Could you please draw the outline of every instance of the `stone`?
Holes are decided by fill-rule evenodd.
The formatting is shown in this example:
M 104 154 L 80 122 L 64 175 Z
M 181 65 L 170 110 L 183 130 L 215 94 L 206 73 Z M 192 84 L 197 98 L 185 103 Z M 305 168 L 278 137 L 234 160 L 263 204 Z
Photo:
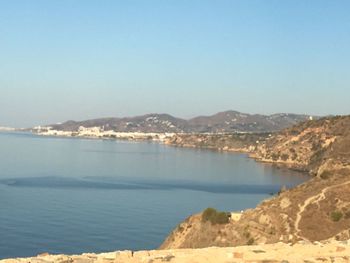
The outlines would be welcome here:
M 233 255 L 234 258 L 243 258 L 244 254 L 240 252 L 234 252 Z
M 336 252 L 341 252 L 346 250 L 346 248 L 341 246 L 337 246 L 336 248 Z
M 94 261 L 94 260 L 90 258 L 86 258 L 80 257 L 82 258 L 73 258 L 73 261 L 71 262 L 76 263 L 93 263 Z
M 327 258 L 323 257 L 317 257 L 315 260 L 318 262 L 327 262 L 328 261 Z
M 50 254 L 46 252 L 36 255 L 39 257 L 47 256 Z
M 73 261 L 73 259 L 69 258 L 65 258 L 67 259 L 61 259 L 57 260 L 57 263 L 72 263 Z
M 259 249 L 257 250 L 251 250 L 255 253 L 266 253 L 266 251 Z

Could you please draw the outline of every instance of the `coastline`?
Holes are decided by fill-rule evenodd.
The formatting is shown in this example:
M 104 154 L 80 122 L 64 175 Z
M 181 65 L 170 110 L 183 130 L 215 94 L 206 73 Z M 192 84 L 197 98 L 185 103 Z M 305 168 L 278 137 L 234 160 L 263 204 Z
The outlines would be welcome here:
M 278 167 L 290 170 L 307 174 L 313 177 L 313 175 L 307 167 L 299 164 L 295 162 L 288 162 L 281 160 L 276 160 L 264 158 L 263 156 L 259 155 L 260 148 L 264 145 L 265 142 L 261 143 L 261 142 L 244 145 L 243 147 L 213 146 L 200 145 L 187 143 L 176 143 L 176 140 L 168 140 L 164 142 L 164 144 L 175 147 L 179 147 L 200 149 L 204 149 L 211 150 L 219 152 L 231 153 L 235 153 L 246 154 L 249 158 L 253 159 L 257 162 L 267 164 Z M 181 134 L 183 135 L 176 134 L 173 138 L 177 136 L 206 136 L 202 134 Z M 217 134 L 212 135 L 216 136 Z
M 308 125 L 300 127 L 299 136 L 287 130 L 273 135 L 265 135 L 265 140 L 255 140 L 254 134 L 173 134 L 159 141 L 159 135 L 153 140 L 171 146 L 213 150 L 221 152 L 227 152 L 244 153 L 258 162 L 280 166 L 289 169 L 307 171 L 311 174 L 309 168 L 317 169 L 317 176 L 308 182 L 292 189 L 280 193 L 275 197 L 264 201 L 254 209 L 249 209 L 242 214 L 242 218 L 232 226 L 234 234 L 231 238 L 234 242 L 230 241 L 229 245 L 238 245 L 284 242 L 288 245 L 289 243 L 298 244 L 301 239 L 314 241 L 335 239 L 344 242 L 350 237 L 345 228 L 349 218 L 345 216 L 348 203 L 347 198 L 348 173 L 345 152 L 340 147 L 347 138 L 343 135 L 332 131 L 331 135 L 324 136 L 328 131 L 317 127 L 309 130 Z M 196 224 L 185 221 L 186 232 L 182 233 L 184 228 L 175 229 L 168 239 L 172 242 L 163 248 L 170 249 L 199 247 L 202 233 L 202 227 L 209 228 L 199 220 Z M 212 226 L 212 236 L 219 239 L 214 245 L 221 246 L 228 237 L 219 235 L 217 229 L 221 231 L 227 227 Z M 342 208 L 344 216 L 340 223 L 332 218 L 333 214 Z M 308 166 L 313 154 L 322 153 L 331 149 L 326 155 L 317 155 L 317 161 Z M 283 158 L 285 151 L 289 151 L 296 154 L 295 162 L 291 162 L 292 157 Z M 81 136 L 64 136 L 74 138 L 84 138 L 105 139 L 104 136 Z M 187 243 L 174 243 L 174 237 L 183 240 L 184 236 L 191 238 Z M 339 204 L 329 201 L 332 196 L 338 196 Z M 331 171 L 332 175 L 322 176 L 324 169 Z M 140 141 L 133 137 L 128 132 L 128 140 Z M 213 238 L 208 240 L 207 246 L 213 246 Z M 315 221 L 310 220 L 310 215 L 317 215 Z M 331 164 L 325 157 L 334 157 Z M 151 139 L 147 134 L 142 134 L 143 138 Z M 330 149 L 330 143 L 323 143 L 330 141 L 335 142 Z M 341 166 L 337 166 L 339 161 L 345 160 Z M 343 128 L 343 122 L 337 120 Z M 311 205 L 316 202 L 317 206 Z M 327 229 L 322 228 L 327 225 Z
M 164 133 L 124 132 L 106 131 L 102 130 L 98 127 L 88 128 L 81 127 L 79 131 L 63 131 L 53 130 L 49 128 L 42 128 L 30 131 L 33 135 L 49 137 L 86 139 L 115 140 L 135 142 L 153 142 L 162 144 L 173 147 L 200 149 L 220 152 L 231 153 L 245 154 L 250 158 L 260 163 L 269 164 L 278 167 L 298 172 L 307 174 L 311 176 L 310 170 L 305 167 L 293 162 L 287 162 L 280 160 L 275 160 L 264 158 L 258 154 L 261 147 L 265 142 L 266 138 L 271 138 L 271 133 L 264 133 L 260 134 L 250 133 Z M 203 142 L 203 137 L 213 137 L 219 136 L 223 138 L 234 138 L 244 136 L 256 136 L 264 141 L 259 141 L 240 142 L 240 147 L 234 147 L 226 145 L 212 145 L 198 144 Z M 184 138 L 188 137 L 190 142 L 177 141 L 178 138 Z

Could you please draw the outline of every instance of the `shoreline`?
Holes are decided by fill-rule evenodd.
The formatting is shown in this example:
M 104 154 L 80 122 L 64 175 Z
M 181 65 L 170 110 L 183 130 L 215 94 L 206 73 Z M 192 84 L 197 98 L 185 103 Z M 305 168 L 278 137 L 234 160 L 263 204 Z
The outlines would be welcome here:
M 81 139 L 100 140 L 115 141 L 142 142 L 157 143 L 168 146 L 174 147 L 213 151 L 221 153 L 232 153 L 243 154 L 259 163 L 266 164 L 277 167 L 309 175 L 310 177 L 314 177 L 310 170 L 304 167 L 304 168 L 299 165 L 287 162 L 280 161 L 276 161 L 269 159 L 262 158 L 257 155 L 257 145 L 249 145 L 246 147 L 235 148 L 212 146 L 200 146 L 193 144 L 180 144 L 171 142 L 171 140 L 178 136 L 219 136 L 242 135 L 242 133 L 228 133 L 224 134 L 218 133 L 209 134 L 201 133 L 153 133 L 131 132 L 115 132 L 115 137 L 97 134 L 85 135 L 87 134 L 77 135 L 71 135 L 75 132 L 70 132 L 61 134 L 57 134 L 56 131 L 48 133 L 41 133 L 30 131 L 31 134 L 41 137 L 60 138 Z M 109 130 L 106 134 L 111 134 Z
M 192 145 L 183 145 L 179 144 L 167 143 L 166 142 L 163 144 L 168 145 L 174 147 L 185 148 L 200 149 L 215 151 L 221 153 L 231 153 L 244 154 L 251 159 L 252 159 L 259 163 L 263 164 L 267 164 L 280 168 L 286 169 L 297 172 L 303 173 L 309 175 L 310 177 L 314 177 L 315 176 L 311 174 L 309 169 L 300 167 L 301 166 L 290 163 L 279 161 L 274 161 L 269 159 L 265 159 L 256 155 L 256 150 L 251 151 L 247 149 L 245 149 L 239 148 L 241 149 L 231 148 L 225 149 L 218 147 L 211 147 Z
M 313 177 L 309 170 L 294 166 L 293 164 L 261 158 L 257 156 L 255 150 L 253 151 L 247 149 L 241 148 L 227 148 L 227 149 L 219 147 L 207 146 L 199 146 L 192 144 L 177 144 L 171 143 L 167 140 L 163 140 L 146 138 L 146 135 L 155 134 L 159 135 L 165 133 L 139 133 L 145 136 L 142 138 L 118 137 L 118 138 L 99 136 L 78 136 L 64 135 L 46 134 L 38 133 L 31 131 L 21 131 L 15 130 L 13 131 L 4 131 L 4 133 L 10 133 L 8 134 L 17 133 L 26 133 L 35 136 L 40 137 L 68 139 L 79 139 L 94 140 L 111 141 L 128 142 L 137 143 L 141 142 L 156 143 L 172 147 L 193 149 L 214 151 L 220 153 L 227 153 L 242 154 L 255 161 L 262 164 L 267 164 L 278 168 L 285 169 L 309 175 L 309 176 Z M 182 134 L 174 134 L 171 136 L 184 135 L 209 135 L 207 134 L 196 134 L 184 133 Z M 213 135 L 223 135 L 221 134 L 210 134 Z
M 258 162 L 276 166 L 287 169 L 292 170 L 296 170 L 296 168 L 298 172 L 306 172 L 305 170 L 301 170 L 298 168 L 293 167 L 293 163 L 289 163 L 277 161 L 272 161 L 268 159 L 264 159 L 259 157 L 256 153 L 258 152 L 258 147 L 255 147 L 253 151 L 248 143 L 246 148 L 240 147 L 241 148 L 227 147 L 221 147 L 222 144 L 216 144 L 219 146 L 207 145 L 200 145 L 184 143 L 180 144 L 172 143 L 166 140 L 161 141 L 151 140 L 154 142 L 160 143 L 168 146 L 186 148 L 193 148 L 201 150 L 208 150 L 220 152 L 246 154 L 250 158 L 251 158 Z M 103 139 L 107 139 L 111 140 L 116 139 L 121 139 L 119 138 L 109 138 L 93 136 L 61 136 L 66 138 Z M 145 141 L 150 141 L 148 140 L 142 140 L 140 139 L 136 140 L 135 138 L 131 139 L 130 138 L 127 140 L 136 142 Z M 203 137 L 203 135 L 195 135 L 191 134 L 191 139 L 195 138 Z M 44 136 L 41 134 L 31 133 L 31 134 L 39 136 Z M 175 133 L 174 137 L 181 136 L 176 134 Z M 53 137 L 57 137 L 57 135 L 49 135 Z M 215 135 L 218 137 L 223 137 L 220 135 Z M 265 146 L 265 143 L 259 145 Z M 318 177 L 314 179 L 319 179 Z M 259 242 L 255 244 L 260 244 Z M 210 137 L 211 135 L 207 135 Z M 211 143 L 214 141 L 210 141 Z

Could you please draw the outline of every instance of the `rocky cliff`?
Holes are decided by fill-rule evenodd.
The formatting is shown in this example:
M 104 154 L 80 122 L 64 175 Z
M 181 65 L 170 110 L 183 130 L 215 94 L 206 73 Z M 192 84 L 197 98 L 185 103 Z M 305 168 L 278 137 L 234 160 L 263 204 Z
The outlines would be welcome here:
M 193 215 L 180 224 L 162 244 L 160 248 L 194 248 L 212 246 L 233 246 L 251 244 L 283 242 L 294 243 L 300 240 L 317 241 L 333 239 L 340 240 L 350 239 L 350 116 L 339 117 L 327 118 L 315 121 L 306 122 L 273 135 L 259 144 L 250 144 L 254 149 L 254 156 L 259 160 L 286 165 L 290 167 L 309 171 L 315 176 L 307 182 L 291 190 L 282 191 L 279 195 L 263 202 L 254 209 L 245 210 L 236 220 L 231 218 L 227 223 L 214 224 L 209 221 L 203 220 L 203 214 Z
M 286 165 L 293 168 L 307 171 L 314 175 L 321 175 L 327 171 L 332 171 L 344 168 L 350 168 L 350 116 L 337 116 L 339 117 L 323 118 L 318 120 L 305 122 L 282 131 L 267 139 L 264 144 L 259 145 L 255 151 L 254 155 L 258 160 L 268 162 Z
M 334 169 L 349 168 L 350 162 L 350 116 L 340 116 L 336 117 L 330 117 L 304 122 L 278 132 L 272 133 L 243 133 L 203 134 L 198 133 L 192 134 L 177 134 L 166 139 L 164 143 L 175 146 L 212 149 L 222 151 L 245 152 L 259 161 L 272 163 L 276 165 L 282 165 L 290 168 L 309 172 L 313 175 L 319 175 L 323 172 L 330 169 Z
M 225 134 L 200 134 L 176 134 L 170 137 L 165 140 L 165 144 L 182 147 L 201 148 L 217 150 L 221 151 L 242 152 L 251 153 L 255 152 L 257 148 L 260 144 L 264 144 L 271 134 L 267 133 L 247 133 L 241 134 L 237 133 Z

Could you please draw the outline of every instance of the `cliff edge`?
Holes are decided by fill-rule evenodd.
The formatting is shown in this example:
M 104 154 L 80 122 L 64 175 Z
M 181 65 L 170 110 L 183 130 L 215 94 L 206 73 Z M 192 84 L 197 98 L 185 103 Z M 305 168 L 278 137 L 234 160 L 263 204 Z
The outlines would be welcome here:
M 350 238 L 350 116 L 323 118 L 315 121 L 309 121 L 270 136 L 261 144 L 254 145 L 254 157 L 259 160 L 289 166 L 290 168 L 308 171 L 314 176 L 308 181 L 290 190 L 281 191 L 278 195 L 264 201 L 255 208 L 246 210 L 236 218 L 232 217 L 225 223 L 213 223 L 204 219 L 202 213 L 191 216 L 177 226 L 160 247 L 161 249 L 178 248 L 197 248 L 213 246 L 234 246 L 281 242 L 290 243 L 296 243 L 301 240 L 309 241 L 346 240 Z
M 331 262 L 350 262 L 350 246 L 348 241 L 344 242 L 312 243 L 299 243 L 292 246 L 287 244 L 280 243 L 268 245 L 233 247 L 220 248 L 214 247 L 199 249 L 184 249 L 141 251 L 120 251 L 98 254 L 88 253 L 80 255 L 55 255 L 43 254 L 36 257 L 28 258 L 21 258 L 0 260 L 0 263 L 61 263 L 65 262 L 74 263 L 115 263 L 119 262 L 126 263 L 139 263 L 143 262 L 152 263 L 162 262 L 185 263 L 204 263 L 208 262 L 223 263 L 232 262 L 241 263 L 245 262 L 266 263 L 288 262 L 289 263 L 312 262 L 320 262 L 324 263 Z

